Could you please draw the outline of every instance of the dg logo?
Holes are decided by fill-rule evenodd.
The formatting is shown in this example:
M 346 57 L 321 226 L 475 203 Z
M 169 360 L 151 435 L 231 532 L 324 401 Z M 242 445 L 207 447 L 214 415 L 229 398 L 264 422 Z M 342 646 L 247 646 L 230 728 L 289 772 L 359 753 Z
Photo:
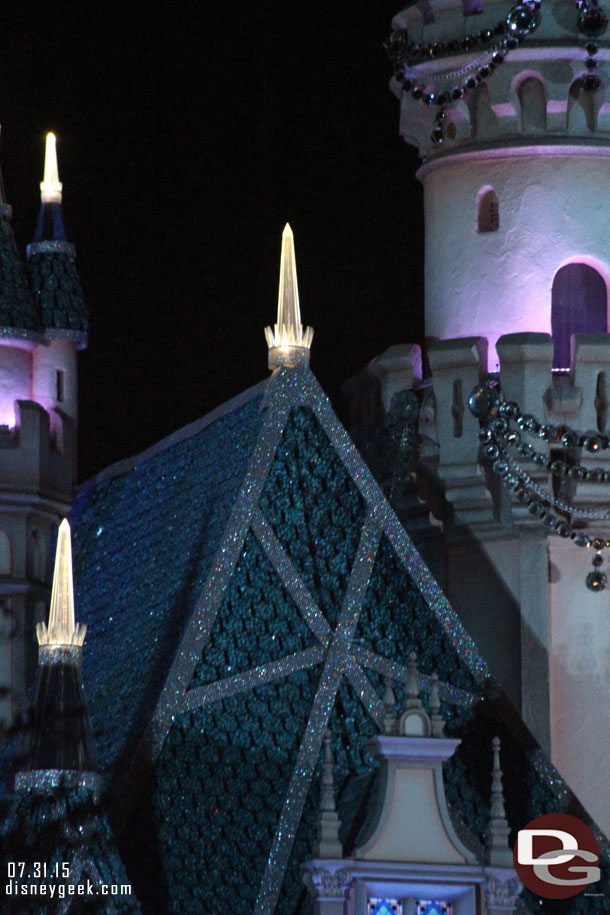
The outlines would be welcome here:
M 538 896 L 549 899 L 565 899 L 576 895 L 601 879 L 599 864 L 599 848 L 593 832 L 581 821 L 573 816 L 560 814 L 548 814 L 532 820 L 525 828 L 519 831 L 514 851 L 515 868 L 522 883 Z

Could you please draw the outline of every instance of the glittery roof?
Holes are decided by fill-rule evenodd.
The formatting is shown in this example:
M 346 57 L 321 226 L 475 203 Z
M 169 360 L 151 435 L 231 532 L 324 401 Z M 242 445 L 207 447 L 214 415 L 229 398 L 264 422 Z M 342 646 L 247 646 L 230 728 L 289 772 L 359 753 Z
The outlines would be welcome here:
M 254 393 L 214 420 L 193 425 L 185 438 L 178 434 L 134 462 L 124 462 L 83 488 L 72 510 L 75 598 L 80 620 L 87 622 L 89 636 L 83 655 L 83 676 L 102 770 L 111 770 L 136 744 L 155 703 L 186 619 L 190 615 L 217 549 L 237 491 L 243 479 L 261 421 L 260 398 Z
M 31 292 L 38 304 L 45 330 L 52 329 L 69 331 L 84 334 L 88 333 L 88 316 L 80 281 L 73 258 L 68 252 L 34 250 L 29 258 L 28 265 Z
M 88 316 L 80 281 L 75 264 L 75 248 L 67 240 L 62 204 L 42 202 L 33 244 L 28 246 L 28 270 L 31 293 L 38 306 L 45 331 L 64 331 L 67 335 L 76 337 L 79 344 L 84 345 L 88 331 Z
M 18 329 L 24 331 L 41 332 L 42 328 L 40 311 L 30 291 L 25 269 L 17 249 L 10 220 L 10 208 L 3 204 L 0 216 L 0 327 Z
M 448 731 L 464 741 L 446 770 L 447 796 L 459 835 L 481 852 L 489 809 L 491 736 L 501 734 L 509 820 L 517 828 L 540 813 L 579 808 L 491 679 L 485 663 L 411 543 L 308 369 L 280 369 L 262 392 L 254 391 L 138 459 L 119 465 L 83 489 L 73 511 L 75 574 L 80 619 L 90 626 L 83 674 L 102 766 L 111 776 L 115 807 L 125 826 L 119 840 L 142 903 L 182 912 L 220 911 L 228 892 L 235 911 L 296 914 L 308 910 L 300 866 L 312 854 L 319 787 L 320 749 L 330 721 L 345 848 L 349 853 L 362 822 L 375 769 L 365 743 L 383 724 L 383 676 L 393 677 L 400 706 L 409 651 L 419 652 L 424 696 L 429 673 L 438 671 Z M 602 860 L 602 884 L 610 893 L 606 859 Z
M 16 878 L 28 876 L 19 882 L 35 886 L 37 894 L 29 897 L 14 892 L 3 894 L 3 913 L 42 915 L 54 911 L 77 915 L 85 911 L 112 912 L 123 915 L 138 915 L 141 909 L 126 873 L 105 815 L 94 800 L 91 790 L 85 787 L 58 787 L 52 793 L 32 788 L 16 797 L 2 830 L 1 843 L 1 861 L 21 861 L 25 867 L 16 869 Z M 102 885 L 118 888 L 112 896 L 113 909 L 101 908 L 93 902 L 102 892 Z M 85 896 L 69 895 L 69 886 L 86 888 L 90 887 L 89 904 L 84 906 Z M 51 885 L 56 889 L 52 904 L 48 895 Z M 59 893 L 63 898 L 58 907 Z

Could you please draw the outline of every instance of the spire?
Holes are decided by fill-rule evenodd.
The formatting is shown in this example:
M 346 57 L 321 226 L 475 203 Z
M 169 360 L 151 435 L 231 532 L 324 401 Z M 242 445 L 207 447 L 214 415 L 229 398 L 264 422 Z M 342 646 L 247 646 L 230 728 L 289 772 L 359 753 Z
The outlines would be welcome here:
M 407 668 L 408 674 L 405 688 L 403 710 L 398 726 L 398 732 L 400 736 L 413 737 L 431 737 L 432 727 L 429 715 L 425 712 L 420 695 L 417 671 L 417 656 L 415 652 L 410 653 Z
M 301 321 L 293 233 L 287 222 L 283 233 L 282 240 L 277 320 L 273 330 L 270 326 L 265 328 L 265 335 L 269 349 L 269 369 L 281 366 L 295 366 L 308 363 L 311 344 L 313 336 L 313 329 L 308 327 L 304 329 Z
M 338 837 L 340 825 L 340 821 L 336 809 L 334 791 L 333 766 L 331 748 L 332 732 L 327 728 L 324 740 L 324 757 L 321 784 L 320 811 L 318 817 L 318 835 L 315 853 L 316 858 L 341 858 L 343 854 L 343 849 Z
M 52 132 L 46 136 L 44 178 L 40 185 L 41 195 L 41 204 L 33 241 L 27 248 L 28 269 L 30 289 L 39 308 L 47 339 L 59 337 L 73 339 L 79 349 L 86 347 L 88 328 L 88 316 L 79 277 L 75 265 L 76 251 L 74 246 L 68 239 L 62 204 L 62 184 L 59 180 L 55 136 Z
M 391 677 L 385 677 L 385 691 L 383 699 L 384 711 L 384 733 L 387 735 L 396 735 L 398 722 L 394 713 L 394 709 L 396 702 L 396 697 L 393 689 Z
M 68 646 L 82 646 L 86 632 L 86 625 L 75 624 L 72 567 L 71 540 L 69 523 L 65 518 L 59 527 L 52 588 L 51 604 L 48 627 L 44 622 L 37 624 L 36 630 L 39 646 L 48 646 L 52 648 Z
M 493 866 L 512 867 L 513 863 L 513 854 L 508 843 L 508 838 L 510 831 L 506 817 L 502 781 L 502 772 L 500 766 L 500 740 L 497 736 L 492 741 L 493 758 L 491 794 L 491 805 L 489 823 L 489 838 L 488 842 L 489 864 Z
M 439 680 L 437 672 L 433 672 L 430 678 L 430 683 L 431 687 L 429 703 L 429 710 L 433 737 L 441 738 L 444 737 L 444 728 L 445 722 L 441 715 L 441 706 L 439 690 Z
M 24 788 L 36 784 L 42 770 L 53 770 L 52 785 L 58 780 L 67 784 L 71 779 L 84 784 L 83 777 L 97 785 L 97 767 L 95 747 L 83 688 L 81 672 L 82 648 L 86 630 L 84 625 L 75 624 L 70 533 L 69 523 L 65 519 L 59 527 L 55 561 L 49 624 L 39 623 L 36 628 L 39 647 L 37 688 L 33 708 L 32 730 L 25 764 L 16 778 L 16 788 Z
M 44 173 L 44 178 L 40 185 L 41 193 L 41 201 L 43 204 L 47 203 L 62 204 L 62 184 L 59 180 L 56 150 L 56 139 L 54 134 L 51 132 L 47 134 L 46 143 Z

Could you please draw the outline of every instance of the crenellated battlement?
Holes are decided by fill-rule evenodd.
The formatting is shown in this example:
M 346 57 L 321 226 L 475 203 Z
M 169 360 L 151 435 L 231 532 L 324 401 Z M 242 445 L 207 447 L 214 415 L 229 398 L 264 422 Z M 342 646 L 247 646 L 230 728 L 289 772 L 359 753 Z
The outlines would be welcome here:
M 497 342 L 500 370 L 490 375 L 487 371 L 487 340 L 481 336 L 431 342 L 427 355 L 431 378 L 422 379 L 420 349 L 416 346 L 394 346 L 371 362 L 363 374 L 350 381 L 344 388 L 351 404 L 351 430 L 358 443 L 370 441 L 380 416 L 389 411 L 392 397 L 398 392 L 413 389 L 419 397 L 417 462 L 436 478 L 448 508 L 438 519 L 453 526 L 496 529 L 499 536 L 515 525 L 539 529 L 539 522 L 499 484 L 499 480 L 490 472 L 490 462 L 483 459 L 479 423 L 468 407 L 469 396 L 482 380 L 492 380 L 506 400 L 518 403 L 522 412 L 533 415 L 539 422 L 594 434 L 610 432 L 610 334 L 579 334 L 573 338 L 572 369 L 562 372 L 553 371 L 553 342 L 550 335 L 541 333 L 504 334 Z M 589 511 L 608 503 L 608 480 L 563 480 L 521 456 L 514 457 L 537 485 L 576 501 Z M 524 431 L 521 438 L 548 459 L 576 461 L 589 470 L 610 470 L 610 450 L 587 453 L 583 448 L 565 448 L 560 443 L 550 444 Z M 593 518 L 589 524 L 594 531 L 598 525 Z
M 431 343 L 429 353 L 432 380 L 434 431 L 431 436 L 430 408 L 423 420 L 425 437 L 437 441 L 435 461 L 439 478 L 444 482 L 446 499 L 453 507 L 455 520 L 470 526 L 479 523 L 524 524 L 531 526 L 533 519 L 515 499 L 511 501 L 486 470 L 485 462 L 480 460 L 479 422 L 468 409 L 468 398 L 480 379 L 486 379 L 486 341 L 478 337 Z M 531 414 L 541 423 L 593 433 L 607 433 L 609 427 L 610 371 L 610 335 L 575 335 L 573 342 L 573 362 L 569 372 L 552 371 L 553 343 L 550 335 L 538 333 L 505 334 L 496 342 L 501 370 L 494 376 L 505 399 L 518 403 L 523 413 Z M 557 493 L 564 489 L 569 498 L 589 510 L 608 503 L 608 482 L 575 479 L 561 480 L 545 469 L 519 456 L 518 461 L 537 484 Z M 526 432 L 521 435 L 539 453 L 558 460 L 577 460 L 585 469 L 602 470 L 609 467 L 607 450 L 589 454 L 579 447 L 567 448 L 558 443 L 550 444 Z
M 574 3 L 567 1 L 543 5 L 540 24 L 522 45 L 503 53 L 503 61 L 482 79 L 478 75 L 481 65 L 488 66 L 490 55 L 478 48 L 469 53 L 433 57 L 407 67 L 407 88 L 397 79 L 392 80 L 392 89 L 401 101 L 400 132 L 409 143 L 417 147 L 422 158 L 429 159 L 473 148 L 520 144 L 526 137 L 534 144 L 576 142 L 607 143 L 610 139 L 610 102 L 607 97 L 610 72 L 610 42 L 600 39 L 595 57 L 595 73 L 600 79 L 600 87 L 593 91 L 583 88 L 582 79 L 590 72 L 587 68 L 586 37 L 578 29 Z M 477 34 L 504 21 L 513 4 L 486 1 L 482 15 L 463 20 L 462 3 L 434 3 L 435 22 L 425 25 L 418 7 L 412 6 L 395 17 L 394 28 L 407 30 L 410 39 L 423 43 L 448 44 L 466 34 Z M 442 142 L 432 140 L 438 107 L 435 103 L 424 105 L 420 98 L 413 98 L 411 84 L 415 83 L 437 96 L 460 87 L 470 75 L 477 84 L 447 106 Z
M 18 400 L 16 404 L 16 426 L 12 429 L 0 430 L 0 502 L 4 491 L 37 492 L 57 499 L 68 508 L 71 500 L 75 446 L 74 425 L 72 419 L 58 410 L 52 411 L 52 416 L 36 402 Z

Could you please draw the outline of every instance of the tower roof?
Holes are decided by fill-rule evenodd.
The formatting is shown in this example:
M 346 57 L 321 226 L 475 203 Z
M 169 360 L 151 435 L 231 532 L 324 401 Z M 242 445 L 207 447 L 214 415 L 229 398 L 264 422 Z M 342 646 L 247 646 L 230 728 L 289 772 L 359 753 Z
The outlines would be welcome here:
M 64 519 L 59 528 L 54 571 L 49 624 L 38 623 L 37 636 L 39 644 L 39 667 L 31 741 L 25 767 L 28 773 L 50 770 L 71 773 L 91 773 L 97 770 L 95 747 L 81 677 L 81 657 L 86 627 L 75 624 L 70 533 L 69 523 Z
M 7 337 L 27 337 L 42 331 L 42 324 L 39 310 L 29 288 L 25 269 L 18 252 L 11 224 L 12 208 L 4 202 L 0 202 L 0 335 Z
M 88 329 L 88 316 L 81 285 L 75 264 L 76 251 L 74 246 L 68 239 L 62 205 L 62 184 L 59 180 L 55 138 L 54 134 L 48 133 L 46 143 L 44 179 L 41 183 L 41 204 L 33 242 L 27 248 L 30 288 L 39 308 L 43 325 L 48 337 L 67 336 L 73 338 L 82 349 L 86 344 Z

